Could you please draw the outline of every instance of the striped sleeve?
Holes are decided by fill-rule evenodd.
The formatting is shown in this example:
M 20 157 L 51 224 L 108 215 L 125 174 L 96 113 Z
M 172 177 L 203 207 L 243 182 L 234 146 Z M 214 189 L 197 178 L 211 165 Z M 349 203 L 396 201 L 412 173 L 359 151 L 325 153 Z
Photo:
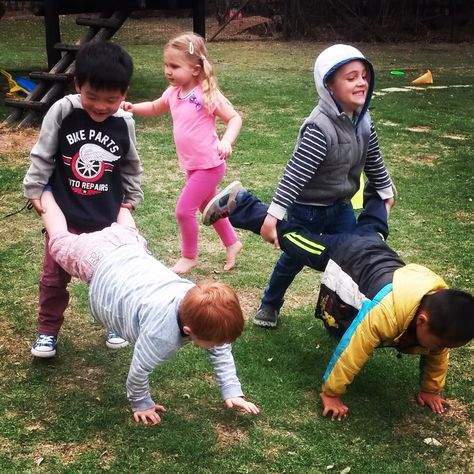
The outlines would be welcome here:
M 130 402 L 133 411 L 151 409 L 155 404 L 150 393 L 149 378 L 154 369 L 169 359 L 175 354 L 179 347 L 171 344 L 164 338 L 149 337 L 147 334 L 140 334 L 135 344 L 132 360 L 127 379 L 127 396 Z
M 309 124 L 304 130 L 301 142 L 293 154 L 286 167 L 282 178 L 279 183 L 271 204 L 269 207 L 268 213 L 280 220 L 284 217 L 287 207 L 296 200 L 304 186 L 313 176 L 326 157 L 327 153 L 327 143 L 324 135 L 317 126 L 313 124 Z
M 373 122 L 371 123 L 370 134 L 366 162 L 364 170 L 367 177 L 370 182 L 376 189 L 382 199 L 386 199 L 394 196 L 393 190 L 392 188 L 393 184 L 382 157 L 381 151 L 379 146 L 377 134 Z
M 240 382 L 237 375 L 234 360 L 232 353 L 232 348 L 231 344 L 226 344 L 214 347 L 213 349 L 208 350 L 208 356 L 213 366 L 221 393 L 224 400 L 231 398 L 244 396 L 243 395 Z

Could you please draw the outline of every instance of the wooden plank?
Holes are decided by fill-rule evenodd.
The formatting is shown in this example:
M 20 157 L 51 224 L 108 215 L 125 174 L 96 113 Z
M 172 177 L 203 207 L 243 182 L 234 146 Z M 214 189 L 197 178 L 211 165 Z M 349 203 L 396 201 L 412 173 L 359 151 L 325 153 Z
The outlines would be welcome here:
M 101 27 L 108 28 L 117 29 L 121 25 L 114 19 L 109 18 L 91 17 L 76 17 L 76 24 L 80 26 L 85 26 L 97 28 L 103 28 Z
M 46 104 L 42 102 L 38 101 L 20 100 L 5 98 L 4 101 L 5 105 L 18 108 L 38 111 L 42 111 L 47 108 Z
M 68 82 L 72 80 L 73 76 L 72 74 L 60 73 L 53 73 L 37 71 L 32 71 L 29 75 L 31 79 L 48 81 L 53 82 Z

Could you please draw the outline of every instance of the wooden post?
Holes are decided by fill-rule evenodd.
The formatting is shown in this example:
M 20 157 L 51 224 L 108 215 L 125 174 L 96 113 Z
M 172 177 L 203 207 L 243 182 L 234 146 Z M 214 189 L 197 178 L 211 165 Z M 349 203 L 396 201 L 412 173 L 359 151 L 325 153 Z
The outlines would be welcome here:
M 48 70 L 52 69 L 55 64 L 61 59 L 61 53 L 54 48 L 55 44 L 60 42 L 61 38 L 59 20 L 59 10 L 56 0 L 45 0 L 44 12 L 45 18 L 45 29 L 46 43 L 48 66 Z
M 206 31 L 205 22 L 205 0 L 196 0 L 194 4 L 192 11 L 193 11 L 193 31 L 198 34 L 205 38 L 205 29 Z

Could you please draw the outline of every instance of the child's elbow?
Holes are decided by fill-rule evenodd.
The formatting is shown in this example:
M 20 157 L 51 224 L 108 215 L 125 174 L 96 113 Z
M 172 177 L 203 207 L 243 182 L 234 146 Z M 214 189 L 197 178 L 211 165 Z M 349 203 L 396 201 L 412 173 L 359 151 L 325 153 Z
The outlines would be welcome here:
M 239 112 L 235 112 L 235 114 L 232 119 L 234 122 L 236 126 L 238 126 L 239 130 L 241 127 L 243 122 L 241 114 Z

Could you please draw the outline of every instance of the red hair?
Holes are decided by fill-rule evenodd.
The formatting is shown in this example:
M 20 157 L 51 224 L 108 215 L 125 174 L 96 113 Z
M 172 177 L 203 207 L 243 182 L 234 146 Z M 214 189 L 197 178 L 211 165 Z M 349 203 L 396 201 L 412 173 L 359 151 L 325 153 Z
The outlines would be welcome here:
M 232 288 L 225 284 L 217 282 L 204 282 L 196 285 L 190 290 L 186 294 L 181 303 L 179 309 L 179 316 L 183 325 L 188 326 L 194 335 L 201 340 L 215 342 L 220 344 L 234 342 L 241 334 L 245 324 L 243 315 L 237 295 Z

